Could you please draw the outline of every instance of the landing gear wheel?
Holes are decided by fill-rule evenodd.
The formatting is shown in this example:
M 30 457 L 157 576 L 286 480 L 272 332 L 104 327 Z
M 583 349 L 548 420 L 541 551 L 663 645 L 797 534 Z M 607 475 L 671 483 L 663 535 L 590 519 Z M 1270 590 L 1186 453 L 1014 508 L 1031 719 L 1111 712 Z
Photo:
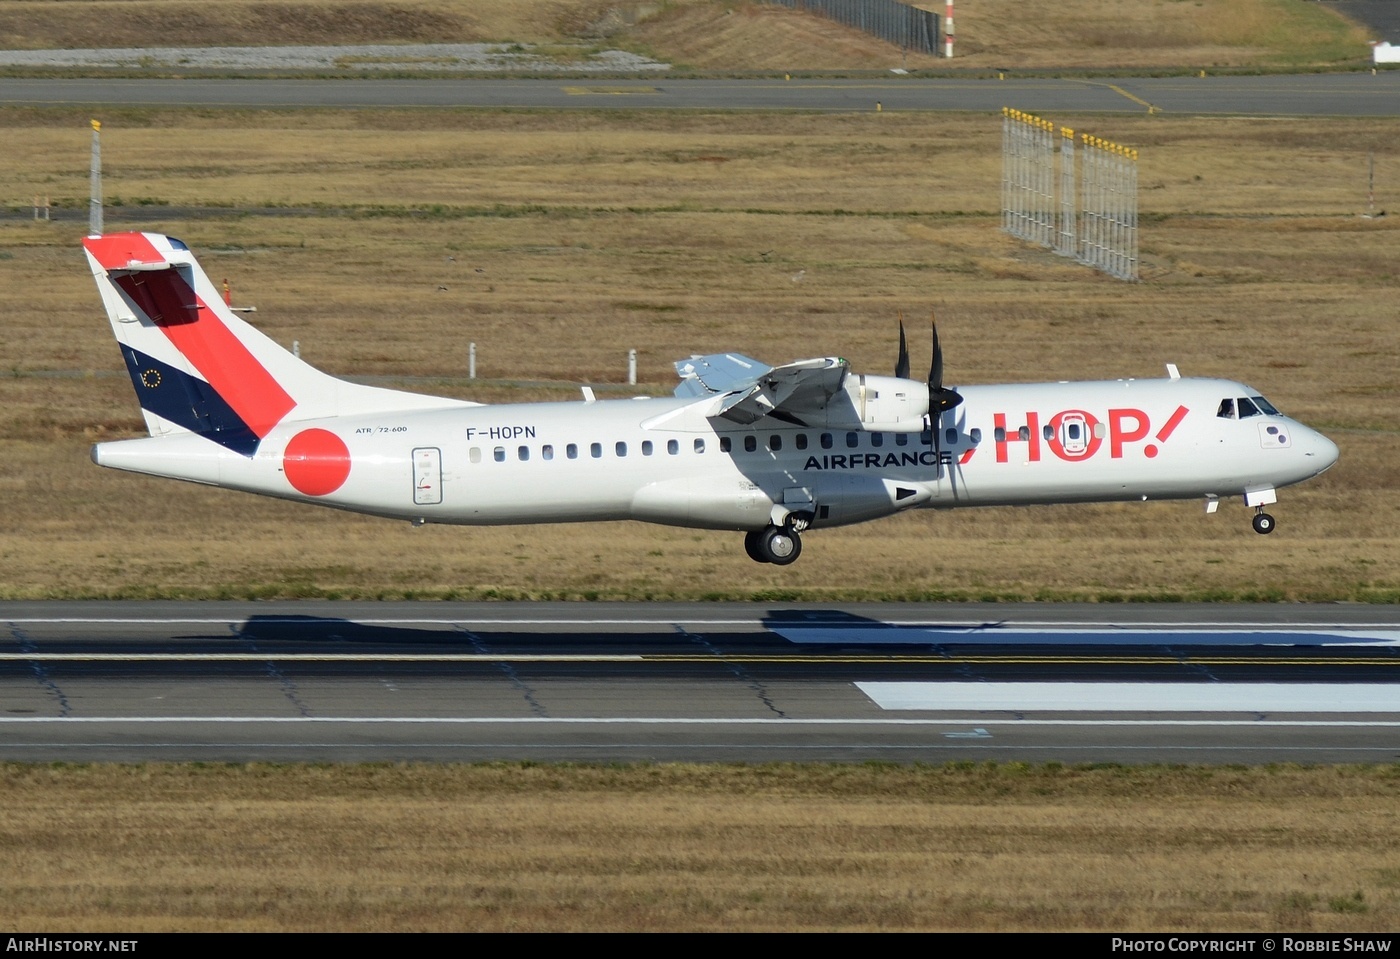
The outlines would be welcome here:
M 759 563 L 769 563 L 777 565 L 787 565 L 792 563 L 799 557 L 802 547 L 799 533 L 790 527 L 767 526 L 763 529 L 746 532 L 744 539 L 745 551 L 750 558 Z
M 767 561 L 776 565 L 787 565 L 793 563 L 801 553 L 801 540 L 798 533 L 786 527 L 768 527 L 763 533 L 760 540 L 760 548 Z
M 767 533 L 768 529 L 753 530 L 746 533 L 744 539 L 744 547 L 747 554 L 754 562 L 765 563 L 771 562 L 762 549 L 762 539 Z
M 1263 512 L 1259 512 L 1253 517 L 1252 526 L 1256 533 L 1263 534 L 1271 533 L 1276 528 L 1276 521 L 1270 514 Z
M 759 550 L 767 562 L 780 566 L 792 564 L 801 554 L 801 540 L 799 534 L 789 528 L 771 526 L 763 530 L 758 538 Z

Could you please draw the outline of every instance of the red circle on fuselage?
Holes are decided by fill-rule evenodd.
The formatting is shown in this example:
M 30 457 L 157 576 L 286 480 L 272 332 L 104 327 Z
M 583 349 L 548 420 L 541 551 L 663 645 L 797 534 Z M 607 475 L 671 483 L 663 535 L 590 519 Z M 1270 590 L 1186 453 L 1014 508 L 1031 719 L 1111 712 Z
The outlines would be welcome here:
M 287 445 L 283 459 L 285 475 L 293 487 L 303 494 L 314 496 L 322 496 L 333 492 L 342 486 L 349 474 L 351 463 L 349 452 L 345 443 L 333 433 L 322 429 L 309 429 L 296 434 Z

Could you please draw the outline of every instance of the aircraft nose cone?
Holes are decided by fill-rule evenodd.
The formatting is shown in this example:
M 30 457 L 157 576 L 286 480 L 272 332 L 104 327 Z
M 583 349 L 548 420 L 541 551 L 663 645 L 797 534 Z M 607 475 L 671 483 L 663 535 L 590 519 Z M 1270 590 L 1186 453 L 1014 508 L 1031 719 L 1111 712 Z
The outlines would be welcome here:
M 1315 467 L 1315 475 L 1324 471 L 1336 463 L 1339 457 L 1339 449 L 1335 443 L 1321 434 L 1310 430 L 1309 440 L 1305 452 Z

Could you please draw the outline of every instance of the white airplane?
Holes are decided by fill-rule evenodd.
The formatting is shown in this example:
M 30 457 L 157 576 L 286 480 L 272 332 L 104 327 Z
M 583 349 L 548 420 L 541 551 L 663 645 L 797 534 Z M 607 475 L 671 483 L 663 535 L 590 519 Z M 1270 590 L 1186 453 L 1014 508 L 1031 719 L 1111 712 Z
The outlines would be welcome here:
M 908 509 L 1200 498 L 1213 513 L 1221 497 L 1242 496 L 1259 534 L 1272 532 L 1277 489 L 1318 475 L 1337 462 L 1338 448 L 1323 435 L 1283 415 L 1249 386 L 1223 379 L 1181 378 L 1173 365 L 1166 379 L 944 387 L 936 328 L 928 382 L 911 379 L 902 325 L 896 376 L 858 375 L 841 359 L 828 356 L 772 367 L 738 354 L 696 356 L 675 363 L 681 381 L 673 397 L 597 401 L 586 387 L 583 402 L 486 405 L 353 384 L 321 372 L 290 354 L 229 310 L 184 243 L 148 232 L 86 237 L 84 246 L 145 417 L 150 437 L 96 444 L 91 456 L 98 465 L 410 521 L 470 525 L 547 523 L 630 519 L 675 526 L 743 531 L 746 553 L 756 561 L 785 565 L 798 559 L 804 532 L 885 517 Z

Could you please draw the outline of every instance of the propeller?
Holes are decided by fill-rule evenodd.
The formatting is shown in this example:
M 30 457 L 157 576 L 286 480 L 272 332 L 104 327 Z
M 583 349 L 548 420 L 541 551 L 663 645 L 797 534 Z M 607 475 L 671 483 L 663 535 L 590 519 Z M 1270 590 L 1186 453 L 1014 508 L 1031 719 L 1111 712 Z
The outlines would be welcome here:
M 931 313 L 932 351 L 930 370 L 928 379 L 929 401 L 929 422 L 934 451 L 941 463 L 941 449 L 942 415 L 963 402 L 963 397 L 954 390 L 943 387 L 943 354 L 937 331 L 936 322 Z
M 932 357 L 928 382 L 929 392 L 929 407 L 931 415 L 935 410 L 940 414 L 954 408 L 963 401 L 963 397 L 954 390 L 942 386 L 943 376 L 943 356 L 935 322 L 931 315 L 932 343 Z
M 928 410 L 930 431 L 933 448 L 941 456 L 941 428 L 942 414 L 962 403 L 963 397 L 956 391 L 943 386 L 943 356 L 935 322 L 931 315 L 932 341 L 932 356 L 927 384 L 929 393 Z M 895 376 L 908 379 L 910 366 L 906 335 L 901 312 L 899 322 L 899 351 L 895 369 Z

